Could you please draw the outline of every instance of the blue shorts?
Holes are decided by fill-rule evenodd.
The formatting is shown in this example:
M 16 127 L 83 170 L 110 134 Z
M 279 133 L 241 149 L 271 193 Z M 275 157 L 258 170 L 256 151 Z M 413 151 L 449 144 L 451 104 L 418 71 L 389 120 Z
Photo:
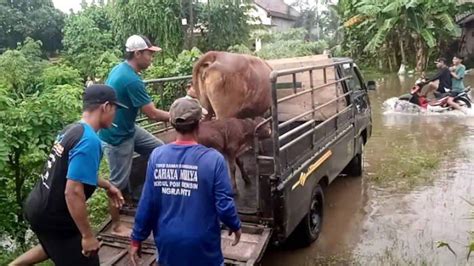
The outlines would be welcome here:
M 124 141 L 120 144 L 115 146 L 104 142 L 105 153 L 108 159 L 110 171 L 110 181 L 113 185 L 122 190 L 127 190 L 130 194 L 131 190 L 129 184 L 129 176 L 130 176 L 134 153 L 135 152 L 143 156 L 148 156 L 155 148 L 164 144 L 163 141 L 160 140 L 147 131 L 138 126 L 135 126 L 135 133 L 133 137 Z

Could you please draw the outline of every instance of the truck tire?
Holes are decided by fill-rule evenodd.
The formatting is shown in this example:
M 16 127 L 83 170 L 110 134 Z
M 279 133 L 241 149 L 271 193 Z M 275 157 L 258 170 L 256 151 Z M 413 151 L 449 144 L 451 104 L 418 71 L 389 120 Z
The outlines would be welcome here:
M 350 176 L 362 176 L 363 172 L 363 166 L 364 164 L 363 160 L 364 144 L 363 136 L 359 137 L 359 152 L 349 163 L 346 168 L 344 172 L 348 174 Z
M 296 243 L 302 247 L 306 247 L 310 245 L 318 238 L 321 231 L 322 224 L 323 220 L 324 202 L 324 194 L 321 186 L 319 184 L 313 189 L 312 200 L 308 212 L 300 223 L 294 231 Z

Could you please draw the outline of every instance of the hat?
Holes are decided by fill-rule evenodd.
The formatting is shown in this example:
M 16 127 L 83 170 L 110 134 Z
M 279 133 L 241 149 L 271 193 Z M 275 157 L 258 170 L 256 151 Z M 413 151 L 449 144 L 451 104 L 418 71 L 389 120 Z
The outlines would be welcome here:
M 163 50 L 161 48 L 157 46 L 153 46 L 149 39 L 147 37 L 139 35 L 131 35 L 127 40 L 125 45 L 126 47 L 126 52 L 131 52 L 143 50 L 148 50 L 156 52 Z
M 109 86 L 102 84 L 95 84 L 86 88 L 83 97 L 83 106 L 86 107 L 93 104 L 102 104 L 108 102 L 115 104 L 118 107 L 128 109 L 128 107 L 118 101 L 115 91 Z
M 193 124 L 197 122 L 201 119 L 202 115 L 202 109 L 198 101 L 199 100 L 184 97 L 178 99 L 171 105 L 169 113 L 170 115 L 170 121 L 173 126 L 185 125 L 189 125 Z

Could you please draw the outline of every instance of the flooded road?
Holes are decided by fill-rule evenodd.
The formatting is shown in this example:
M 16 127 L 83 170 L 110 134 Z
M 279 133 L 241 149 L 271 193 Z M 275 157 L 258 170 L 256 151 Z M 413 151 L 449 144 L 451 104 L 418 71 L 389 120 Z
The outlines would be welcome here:
M 373 111 L 373 135 L 366 147 L 364 176 L 358 178 L 340 177 L 326 190 L 326 205 L 323 229 L 319 239 L 312 246 L 302 249 L 280 248 L 270 248 L 263 258 L 263 265 L 455 265 L 474 265 L 474 255 L 467 261 L 467 246 L 472 239 L 470 233 L 474 229 L 473 208 L 467 201 L 474 202 L 474 116 L 439 114 L 411 115 L 407 114 L 383 114 L 382 105 L 386 99 L 406 93 L 415 81 L 412 77 L 401 81 L 397 75 L 377 79 L 378 89 L 370 94 Z M 456 255 L 446 248 L 436 248 L 439 242 L 448 243 Z M 466 76 L 465 84 L 474 86 L 474 75 Z

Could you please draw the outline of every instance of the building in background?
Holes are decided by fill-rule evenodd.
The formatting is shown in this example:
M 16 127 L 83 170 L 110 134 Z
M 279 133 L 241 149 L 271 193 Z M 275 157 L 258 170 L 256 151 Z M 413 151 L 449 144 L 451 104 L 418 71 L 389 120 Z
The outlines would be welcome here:
M 295 25 L 296 21 L 300 15 L 298 11 L 292 7 L 288 5 L 282 0 L 254 0 L 255 8 L 250 15 L 257 18 L 258 23 L 268 27 L 273 31 L 285 31 L 291 28 Z
M 456 18 L 456 23 L 461 27 L 462 31 L 461 38 L 459 44 L 459 52 L 462 56 L 470 58 L 474 57 L 474 12 L 470 12 L 462 15 L 458 15 Z

